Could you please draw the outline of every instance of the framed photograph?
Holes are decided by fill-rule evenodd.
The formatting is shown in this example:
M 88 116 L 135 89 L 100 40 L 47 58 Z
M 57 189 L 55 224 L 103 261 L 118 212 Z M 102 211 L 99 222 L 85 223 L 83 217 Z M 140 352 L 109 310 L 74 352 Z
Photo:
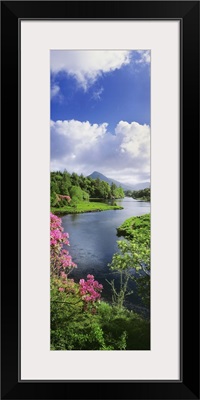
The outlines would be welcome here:
M 2 231 L 2 247 L 5 257 L 2 267 L 2 399 L 113 399 L 199 399 L 199 285 L 198 236 L 194 230 L 198 215 L 199 104 L 199 1 L 145 1 L 120 2 L 71 1 L 21 2 L 6 1 L 1 3 L 2 43 L 2 146 L 5 150 L 2 155 L 6 188 L 2 188 L 2 202 L 6 211 L 6 231 Z M 18 210 L 11 186 L 14 179 L 18 182 Z M 19 215 L 14 224 L 12 214 Z M 12 251 L 12 243 L 16 242 L 16 250 Z

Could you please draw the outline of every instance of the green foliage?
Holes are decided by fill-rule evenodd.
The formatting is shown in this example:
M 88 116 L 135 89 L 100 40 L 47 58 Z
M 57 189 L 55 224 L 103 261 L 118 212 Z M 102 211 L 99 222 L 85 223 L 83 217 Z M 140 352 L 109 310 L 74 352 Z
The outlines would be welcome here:
M 137 281 L 138 291 L 146 304 L 150 301 L 147 294 L 149 290 L 149 275 L 139 274 L 145 268 L 147 272 L 151 269 L 148 263 L 150 240 L 147 232 L 150 228 L 150 215 L 127 220 L 119 229 L 128 240 L 119 241 L 120 252 L 114 255 L 110 268 L 119 272 L 121 281 L 119 293 L 115 290 L 114 281 L 110 282 L 113 292 L 113 305 L 103 302 L 86 306 L 80 296 L 79 285 L 68 279 L 65 291 L 60 290 L 62 286 L 59 278 L 52 277 L 51 282 L 51 350 L 150 350 L 150 328 L 149 321 L 144 320 L 136 314 L 124 308 L 125 297 L 129 294 L 128 283 L 132 277 L 130 271 L 133 267 L 138 273 Z M 114 209 L 122 209 L 120 206 L 88 201 L 92 197 L 107 199 L 124 198 L 123 190 L 98 179 L 87 178 L 82 175 L 70 174 L 66 171 L 51 172 L 51 209 L 54 214 L 76 213 Z M 70 202 L 58 195 L 71 196 Z
M 145 306 L 149 307 L 150 303 L 150 276 L 145 274 L 145 275 L 137 277 L 136 284 L 137 282 L 138 293 L 142 300 Z
M 79 201 L 85 200 L 87 201 L 91 198 L 109 199 L 114 198 L 124 198 L 124 192 L 122 188 L 115 185 L 114 184 L 110 185 L 106 182 L 99 179 L 100 178 L 94 179 L 84 177 L 82 173 L 80 176 L 75 173 L 69 174 L 66 170 L 63 172 L 58 171 L 56 172 L 51 172 L 51 181 L 50 185 L 51 193 L 51 206 L 60 208 L 59 196 L 56 201 L 54 194 L 59 195 L 69 195 L 73 199 L 74 198 L 73 207 L 77 197 Z
M 72 200 L 78 201 L 76 202 L 81 201 L 83 200 L 83 193 L 82 189 L 78 186 L 72 186 L 69 191 L 70 195 L 71 199 L 72 197 Z
M 138 191 L 133 191 L 129 190 L 125 191 L 125 195 L 129 197 L 133 197 L 134 199 L 141 200 L 148 202 L 150 202 L 150 188 L 144 188 L 146 189 L 136 190 Z
M 71 185 L 74 186 L 79 186 L 80 180 L 79 181 L 79 176 L 75 173 L 73 172 L 71 176 Z
M 110 343 L 110 346 L 114 347 L 112 344 L 115 343 L 115 348 L 112 349 L 127 350 L 150 350 L 149 329 L 149 322 L 140 320 L 134 317 L 125 318 L 122 316 L 112 320 L 112 324 L 108 324 L 105 322 L 103 327 L 105 334 L 107 338 L 107 342 Z
M 58 193 L 62 195 L 69 195 L 69 190 L 71 186 L 71 183 L 70 174 L 67 173 L 67 171 L 64 171 L 60 185 L 60 191 Z
M 70 205 L 60 206 L 60 201 L 59 204 L 55 207 L 51 206 L 51 212 L 55 214 L 63 215 L 68 214 L 72 214 L 90 212 L 98 211 L 115 210 L 123 209 L 123 207 L 119 206 L 113 206 L 109 204 L 96 202 L 81 201 L 81 203 L 76 197 L 71 200 Z
M 136 314 L 125 309 L 121 313 L 117 307 L 113 307 L 106 302 L 99 302 L 94 308 L 93 306 L 86 308 L 78 293 L 78 285 L 70 280 L 68 290 L 64 293 L 59 291 L 59 279 L 52 278 L 51 283 L 51 350 L 145 350 L 150 348 L 150 341 L 149 322 L 141 318 Z
M 53 191 L 51 192 L 50 203 L 53 207 L 54 206 L 57 204 L 57 196 L 55 192 Z
M 135 233 L 139 230 L 142 234 L 148 236 L 146 237 L 150 237 L 150 214 L 145 214 L 145 215 L 134 217 L 132 217 L 126 220 L 121 226 L 117 228 L 117 235 L 119 236 L 123 236 L 126 238 L 132 239 L 133 238 Z
M 124 308 L 121 310 L 117 307 L 113 306 L 103 303 L 101 303 L 98 310 L 98 315 L 100 319 L 102 328 L 107 345 L 110 345 L 114 349 L 125 350 L 146 350 L 150 349 L 150 326 L 149 321 L 143 319 L 135 313 Z
M 117 293 L 113 280 L 110 284 L 112 288 L 113 296 L 113 303 L 118 305 L 118 307 L 122 310 L 125 298 L 130 292 L 128 289 L 128 283 L 130 279 L 135 280 L 138 288 L 138 293 L 141 297 L 145 305 L 149 306 L 150 298 L 150 214 L 144 215 L 144 216 L 128 218 L 118 229 L 118 233 L 128 239 L 118 241 L 119 253 L 114 254 L 110 265 L 111 270 L 118 272 L 120 275 L 120 289 Z M 136 274 L 132 274 L 134 270 Z
M 124 270 L 117 270 L 117 271 L 120 275 L 120 289 L 117 291 L 115 287 L 115 283 L 113 279 L 111 282 L 106 279 L 106 281 L 110 284 L 112 291 L 112 302 L 114 306 L 118 306 L 116 307 L 120 310 L 124 309 L 123 308 L 125 297 L 133 293 L 132 291 L 128 291 L 128 284 L 130 277 L 129 272 L 128 274 L 127 270 L 123 269 Z
M 84 303 L 79 295 L 78 284 L 72 283 L 65 292 L 59 292 L 59 279 L 52 278 L 51 281 L 51 343 L 53 348 L 57 350 L 71 350 L 76 349 L 80 350 L 92 348 L 93 349 L 97 349 L 101 347 L 102 343 L 102 338 L 101 331 L 97 325 L 95 319 L 90 311 L 84 311 Z
M 88 201 L 89 201 L 89 195 L 86 191 L 82 191 L 83 199 L 83 200 Z
M 111 197 L 116 199 L 119 198 L 123 198 L 124 196 L 124 192 L 122 188 L 121 187 L 117 187 L 116 184 L 112 183 L 111 186 Z

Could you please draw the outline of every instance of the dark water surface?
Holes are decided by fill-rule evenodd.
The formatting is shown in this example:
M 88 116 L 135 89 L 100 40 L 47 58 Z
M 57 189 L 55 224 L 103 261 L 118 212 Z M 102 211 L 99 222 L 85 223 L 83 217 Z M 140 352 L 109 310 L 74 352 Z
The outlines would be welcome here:
M 100 212 L 95 212 L 80 214 L 67 215 L 62 217 L 62 222 L 65 232 L 69 233 L 70 246 L 68 249 L 73 260 L 77 264 L 77 268 L 69 275 L 77 281 L 81 278 L 86 279 L 87 274 L 93 274 L 96 280 L 103 284 L 104 288 L 102 292 L 102 298 L 111 302 L 112 295 L 110 286 L 105 279 L 110 280 L 114 278 L 117 284 L 119 280 L 119 276 L 110 271 L 108 265 L 111 262 L 113 254 L 118 251 L 117 240 L 123 239 L 116 236 L 116 229 L 128 218 L 145 214 L 150 213 L 150 203 L 134 200 L 131 198 L 125 197 L 124 199 L 116 201 L 118 205 L 122 205 L 125 209 L 121 210 L 111 210 Z M 128 302 L 127 306 L 139 312 L 144 312 L 140 299 L 137 294 L 135 289 L 133 294 L 127 297 Z M 134 285 L 132 282 L 132 287 L 134 290 Z

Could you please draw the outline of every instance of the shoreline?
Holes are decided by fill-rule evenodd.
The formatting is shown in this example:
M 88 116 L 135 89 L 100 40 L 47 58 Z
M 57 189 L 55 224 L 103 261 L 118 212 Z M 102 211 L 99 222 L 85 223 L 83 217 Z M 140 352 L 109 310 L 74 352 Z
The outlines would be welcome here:
M 140 229 L 138 230 L 146 231 L 144 230 L 150 231 L 150 213 L 146 214 L 138 216 L 134 216 L 127 219 L 118 227 L 116 228 L 117 232 L 117 236 L 120 237 L 122 236 L 127 239 L 127 238 L 132 239 L 134 238 L 134 231 Z
M 89 202 L 85 202 L 87 203 L 81 203 L 77 204 L 76 208 L 71 208 L 73 207 L 68 206 L 61 208 L 56 209 L 55 207 L 51 207 L 51 212 L 56 215 L 60 215 L 78 214 L 94 212 L 99 212 L 111 210 L 120 210 L 124 208 L 121 206 L 112 206 L 104 203 L 100 203 L 94 202 L 95 203 Z
M 53 210 L 53 214 L 58 215 L 56 216 L 62 215 L 62 216 L 66 215 L 81 214 L 85 213 L 100 212 L 112 210 L 120 210 L 124 208 L 122 207 L 115 207 L 117 208 L 108 209 L 102 210 L 104 209 L 100 210 L 100 209 L 95 210 L 79 211 L 68 212 L 66 211 L 57 211 Z

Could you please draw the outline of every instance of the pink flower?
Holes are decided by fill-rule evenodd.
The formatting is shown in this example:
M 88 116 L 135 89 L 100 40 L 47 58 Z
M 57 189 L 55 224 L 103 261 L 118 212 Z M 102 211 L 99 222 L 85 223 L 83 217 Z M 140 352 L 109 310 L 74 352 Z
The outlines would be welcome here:
M 67 277 L 67 276 L 62 270 L 60 274 L 63 279 L 66 279 Z
M 69 245 L 69 242 L 68 237 L 69 237 L 68 233 L 64 233 L 61 224 L 61 219 L 59 218 L 55 215 L 51 213 L 50 214 L 50 252 L 51 266 L 53 273 L 58 275 L 59 277 L 62 271 L 63 272 L 67 272 L 74 268 L 78 267 L 77 266 L 76 264 L 72 262 L 72 259 L 67 250 L 63 249 L 64 244 L 65 245 Z
M 87 276 L 88 279 L 92 279 L 93 281 L 94 277 L 94 276 L 89 274 Z
M 101 296 L 99 292 L 101 292 L 103 288 L 103 286 L 96 281 L 94 281 L 94 276 L 89 274 L 87 276 L 87 281 L 83 280 L 85 279 L 80 279 L 79 284 L 79 292 L 82 297 L 83 300 L 88 303 L 89 302 L 94 302 L 98 300 Z
M 74 279 L 68 280 L 67 278 L 70 271 L 78 266 L 72 261 L 71 256 L 67 250 L 62 247 L 65 245 L 69 245 L 69 236 L 67 232 L 63 232 L 63 228 L 61 225 L 61 219 L 54 215 L 55 214 L 50 213 L 50 252 L 51 268 L 52 274 L 57 276 L 60 280 L 61 284 L 66 285 L 68 291 L 75 294 L 74 285 Z M 80 295 L 85 303 L 85 305 L 89 303 L 93 303 L 101 298 L 100 292 L 102 291 L 103 287 L 99 282 L 94 280 L 94 276 L 88 273 L 86 282 L 85 279 L 80 279 L 79 284 L 79 291 Z M 60 292 L 64 292 L 66 290 L 62 287 L 57 288 Z M 67 198 L 67 196 L 63 196 L 63 198 Z

